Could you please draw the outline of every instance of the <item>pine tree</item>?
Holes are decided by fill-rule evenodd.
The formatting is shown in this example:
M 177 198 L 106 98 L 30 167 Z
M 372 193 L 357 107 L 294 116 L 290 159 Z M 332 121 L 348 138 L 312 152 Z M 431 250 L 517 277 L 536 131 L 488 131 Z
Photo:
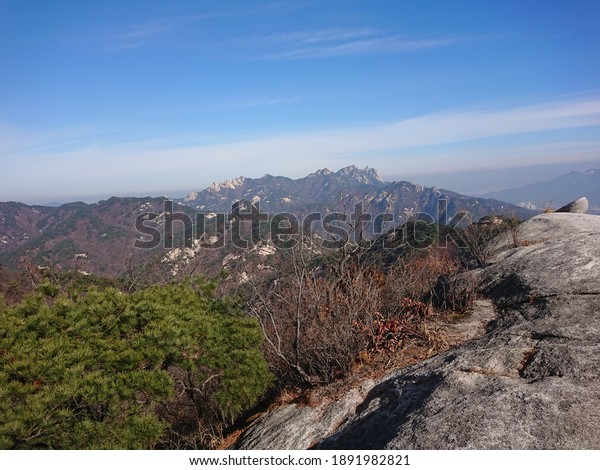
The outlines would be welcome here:
M 46 287 L 44 293 L 33 294 L 17 305 L 7 306 L 0 300 L 0 448 L 122 449 L 151 448 L 163 439 L 170 427 L 169 415 L 158 411 L 177 403 L 173 396 L 178 377 L 187 377 L 183 389 L 191 400 L 199 400 L 195 405 L 195 420 L 217 431 L 257 401 L 270 384 L 271 377 L 260 351 L 261 335 L 256 323 L 238 312 L 231 301 L 214 299 L 209 285 L 153 287 L 131 294 L 125 294 L 115 289 L 93 290 L 84 295 L 65 297 Z

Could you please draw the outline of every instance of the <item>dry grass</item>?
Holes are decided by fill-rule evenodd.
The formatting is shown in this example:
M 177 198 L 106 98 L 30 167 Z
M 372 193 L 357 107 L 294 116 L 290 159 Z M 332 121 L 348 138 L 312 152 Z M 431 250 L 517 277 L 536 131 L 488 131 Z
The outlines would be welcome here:
M 438 314 L 430 317 L 423 324 L 423 335 L 419 338 L 404 339 L 401 347 L 394 351 L 384 350 L 362 350 L 358 355 L 350 373 L 346 376 L 330 383 L 309 389 L 290 387 L 282 389 L 266 409 L 251 416 L 240 425 L 230 430 L 223 438 L 217 449 L 226 449 L 231 447 L 241 435 L 255 421 L 267 412 L 289 404 L 314 407 L 340 400 L 350 390 L 358 387 L 370 380 L 376 382 L 392 371 L 418 363 L 460 344 L 456 339 L 447 335 L 444 326 L 455 321 L 460 321 L 462 315 L 456 314 L 449 316 Z

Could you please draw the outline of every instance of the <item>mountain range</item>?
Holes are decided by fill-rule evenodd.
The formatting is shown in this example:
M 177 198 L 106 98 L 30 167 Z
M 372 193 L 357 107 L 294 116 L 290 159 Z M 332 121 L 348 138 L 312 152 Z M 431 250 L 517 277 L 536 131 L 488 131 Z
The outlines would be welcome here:
M 600 213 L 600 169 L 590 169 L 584 172 L 574 171 L 547 181 L 539 182 L 515 188 L 485 194 L 484 197 L 497 199 L 533 209 L 542 209 L 550 207 L 555 209 L 581 197 L 587 197 L 590 204 L 590 212 Z
M 352 165 L 333 172 L 327 169 L 322 169 L 299 179 L 268 175 L 255 179 L 242 177 L 213 184 L 204 190 L 193 192 L 178 201 L 197 210 L 221 212 L 230 210 L 234 202 L 245 199 L 259 204 L 262 211 L 270 213 L 290 212 L 300 215 L 315 211 L 331 212 L 336 211 L 346 212 L 351 211 L 355 203 L 362 202 L 366 212 L 394 214 L 395 220 L 401 221 L 419 213 L 426 213 L 437 219 L 438 213 L 438 200 L 443 199 L 448 201 L 448 213 L 452 216 L 459 211 L 468 211 L 475 220 L 485 215 L 501 213 L 510 213 L 525 218 L 530 216 L 534 213 L 497 200 L 465 196 L 454 192 L 433 187 L 426 187 L 409 181 L 386 182 L 381 178 L 376 170 L 368 167 L 360 169 Z
M 164 198 L 122 198 L 114 197 L 91 205 L 81 202 L 65 204 L 59 207 L 31 206 L 16 202 L 0 202 L 0 264 L 12 268 L 24 263 L 29 263 L 36 266 L 54 266 L 64 269 L 71 268 L 76 258 L 81 270 L 99 275 L 114 276 L 124 272 L 130 262 L 137 264 L 148 254 L 141 250 L 134 250 L 133 243 L 138 235 L 133 224 L 137 216 L 145 212 L 154 212 L 159 213 L 163 211 Z
M 227 211 L 231 209 L 232 204 L 239 200 L 247 200 L 260 203 L 262 210 L 274 213 L 288 211 L 298 212 L 308 208 L 337 207 L 342 202 L 344 197 L 363 196 L 367 193 L 385 187 L 386 183 L 381 179 L 376 170 L 368 167 L 362 170 L 354 166 L 349 166 L 334 173 L 326 169 L 319 170 L 305 177 L 296 180 L 281 176 L 266 175 L 261 178 L 246 178 L 242 176 L 235 179 L 213 184 L 202 191 L 189 193 L 181 202 L 198 210 Z
M 261 210 L 271 215 L 282 212 L 290 212 L 299 217 L 317 211 L 325 213 L 336 211 L 351 214 L 356 203 L 362 202 L 364 213 L 393 215 L 397 225 L 420 213 L 427 213 L 436 221 L 440 215 L 450 220 L 458 212 L 469 212 L 473 221 L 490 214 L 508 214 L 526 218 L 534 215 L 533 211 L 497 200 L 471 197 L 433 187 L 426 187 L 408 181 L 384 182 L 375 169 L 349 166 L 334 172 L 323 169 L 299 179 L 268 175 L 256 179 L 241 177 L 216 184 L 175 201 L 175 211 L 184 212 L 193 217 L 194 213 L 204 213 L 211 219 L 213 213 L 229 213 L 235 201 L 248 200 L 260 205 Z M 125 198 L 113 197 L 93 204 L 78 202 L 66 204 L 59 207 L 31 206 L 16 202 L 0 203 L 0 264 L 14 268 L 25 261 L 40 266 L 57 266 L 71 269 L 75 264 L 83 271 L 104 276 L 118 276 L 131 269 L 132 265 L 141 263 L 153 254 L 152 250 L 134 249 L 133 242 L 142 236 L 135 228 L 136 218 L 145 213 L 164 214 L 166 198 Z M 158 218 L 146 222 L 159 228 L 164 219 Z M 440 200 L 444 201 L 443 211 L 439 213 Z

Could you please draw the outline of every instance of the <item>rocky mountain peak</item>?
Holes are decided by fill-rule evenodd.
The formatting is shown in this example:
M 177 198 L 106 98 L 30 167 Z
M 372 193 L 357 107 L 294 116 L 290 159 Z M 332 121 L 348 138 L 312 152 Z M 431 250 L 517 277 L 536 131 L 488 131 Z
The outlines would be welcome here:
M 330 169 L 325 168 L 324 169 L 320 169 L 315 172 L 308 175 L 309 177 L 322 176 L 328 176 L 334 173 L 329 170 Z
M 347 178 L 350 178 L 362 184 L 369 184 L 380 185 L 384 184 L 384 182 L 379 175 L 376 169 L 367 166 L 363 169 L 360 169 L 354 165 L 350 165 L 339 170 L 336 175 Z
M 235 202 L 243 199 L 252 201 L 260 197 L 261 209 L 271 212 L 299 212 L 321 210 L 341 210 L 348 201 L 347 197 L 355 197 L 371 205 L 369 210 L 393 213 L 403 217 L 418 212 L 437 214 L 436 199 L 442 195 L 442 191 L 405 182 L 385 183 L 375 168 L 366 167 L 361 169 L 353 164 L 333 172 L 326 168 L 320 169 L 303 178 L 293 179 L 282 176 L 266 175 L 260 178 L 247 178 L 241 177 L 213 184 L 202 191 L 192 192 L 185 198 L 178 201 L 197 210 L 218 211 L 228 211 Z M 448 195 L 453 201 L 447 208 L 454 212 L 459 206 L 473 211 L 473 217 L 478 218 L 491 213 L 502 213 L 510 211 L 526 217 L 533 214 L 515 207 L 510 208 L 505 204 L 492 201 L 477 200 L 456 194 Z
M 192 191 L 184 198 L 184 202 L 189 202 L 195 200 L 198 196 L 198 192 Z
M 234 189 L 244 184 L 246 179 L 243 175 L 239 177 L 231 180 L 226 180 L 219 183 L 214 182 L 207 188 L 215 192 L 218 192 L 224 189 Z

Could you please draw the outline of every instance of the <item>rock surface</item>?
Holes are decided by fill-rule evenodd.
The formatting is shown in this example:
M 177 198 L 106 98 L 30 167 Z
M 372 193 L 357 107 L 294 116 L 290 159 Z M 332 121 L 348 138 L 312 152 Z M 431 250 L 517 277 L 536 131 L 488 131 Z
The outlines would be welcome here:
M 586 197 L 582 197 L 556 210 L 556 212 L 563 213 L 563 212 L 572 213 L 585 213 L 589 207 L 589 203 Z
M 353 388 L 339 400 L 323 403 L 316 406 L 293 404 L 285 405 L 272 412 L 265 415 L 255 424 L 248 429 L 234 447 L 240 449 L 306 449 L 312 447 L 331 434 L 343 423 L 352 417 L 354 411 L 364 400 L 368 392 L 375 384 L 371 381 L 367 381 L 357 388 Z
M 497 319 L 489 323 L 484 334 L 425 361 L 394 372 L 374 384 L 364 384 L 362 389 L 353 389 L 338 402 L 303 408 L 293 405 L 272 411 L 256 421 L 237 443 L 237 448 L 274 449 L 315 447 L 325 449 L 600 449 L 600 217 L 586 214 L 554 213 L 537 216 L 522 224 L 518 234 L 521 247 L 513 248 L 510 239 L 498 240 L 498 253 L 489 267 L 478 271 L 479 290 L 493 302 L 498 313 Z

